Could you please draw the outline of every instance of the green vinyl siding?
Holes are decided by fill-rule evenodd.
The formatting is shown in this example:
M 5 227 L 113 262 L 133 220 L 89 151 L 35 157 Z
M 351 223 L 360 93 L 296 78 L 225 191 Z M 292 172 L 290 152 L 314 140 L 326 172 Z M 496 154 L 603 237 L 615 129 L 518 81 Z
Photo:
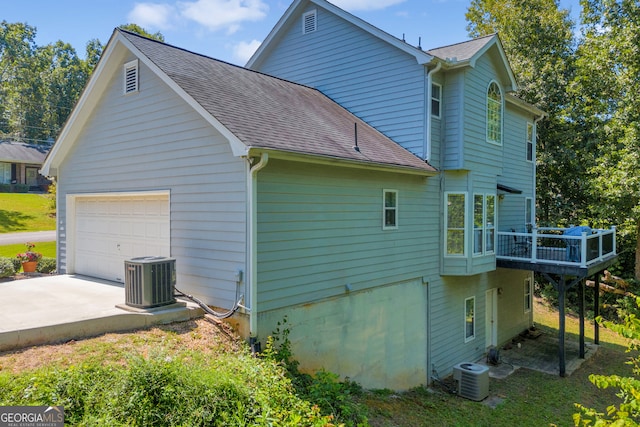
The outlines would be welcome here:
M 438 259 L 437 236 L 439 225 L 437 197 L 427 197 L 427 179 L 388 173 L 379 173 L 362 170 L 326 167 L 273 160 L 258 175 L 258 291 L 261 311 L 314 301 L 343 294 L 347 286 L 355 291 L 422 277 Z M 398 225 L 396 229 L 383 229 L 383 213 L 381 198 L 385 188 L 397 189 Z

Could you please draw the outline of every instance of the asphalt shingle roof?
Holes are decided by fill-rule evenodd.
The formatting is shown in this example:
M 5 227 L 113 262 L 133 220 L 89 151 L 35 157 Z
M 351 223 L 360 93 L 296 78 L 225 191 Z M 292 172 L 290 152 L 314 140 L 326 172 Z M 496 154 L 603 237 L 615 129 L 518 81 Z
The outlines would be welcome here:
M 41 164 L 43 163 L 46 156 L 51 147 L 48 145 L 42 145 L 28 144 L 16 142 L 4 141 L 0 141 L 0 161 L 18 163 Z
M 450 60 L 454 59 L 458 62 L 464 62 L 470 60 L 477 53 L 488 43 L 495 37 L 495 34 L 485 36 L 459 43 L 454 44 L 433 49 L 427 51 L 429 54 L 444 60 Z
M 247 146 L 385 165 L 405 167 L 427 171 L 436 171 L 433 167 L 359 119 L 316 89 L 287 81 L 220 61 L 122 30 L 117 29 L 127 40 Z M 354 150 L 356 127 L 359 151 Z

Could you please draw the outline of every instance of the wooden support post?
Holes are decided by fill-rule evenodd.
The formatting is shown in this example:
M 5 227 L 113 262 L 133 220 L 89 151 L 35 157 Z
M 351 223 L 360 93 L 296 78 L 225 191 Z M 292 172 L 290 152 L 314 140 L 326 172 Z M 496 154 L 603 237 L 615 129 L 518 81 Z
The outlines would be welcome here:
M 579 307 L 579 357 L 583 360 L 585 357 L 585 313 L 584 315 L 585 307 L 585 279 L 581 279 L 578 285 Z
M 559 367 L 559 374 L 562 378 L 566 376 L 566 365 L 565 342 L 565 310 L 566 292 L 565 279 L 564 275 L 560 275 L 560 280 L 557 284 L 559 313 L 559 330 L 558 335 L 559 341 L 558 345 Z
M 597 318 L 600 314 L 599 294 L 600 284 L 600 273 L 595 274 L 595 280 L 594 293 L 595 291 L 594 300 L 594 318 Z M 594 322 L 594 344 L 599 345 L 599 326 L 597 322 Z

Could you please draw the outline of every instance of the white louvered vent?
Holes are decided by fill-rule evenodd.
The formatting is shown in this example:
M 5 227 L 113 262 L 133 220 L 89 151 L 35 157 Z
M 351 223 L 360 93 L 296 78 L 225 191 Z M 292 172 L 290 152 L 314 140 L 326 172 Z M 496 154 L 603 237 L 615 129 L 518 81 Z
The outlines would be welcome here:
M 133 93 L 138 91 L 138 59 L 133 61 L 129 62 L 124 65 L 124 93 L 127 94 Z
M 313 32 L 317 30 L 317 15 L 316 10 L 313 10 L 304 14 L 303 15 L 303 19 L 302 23 L 303 27 L 303 34 L 307 34 Z

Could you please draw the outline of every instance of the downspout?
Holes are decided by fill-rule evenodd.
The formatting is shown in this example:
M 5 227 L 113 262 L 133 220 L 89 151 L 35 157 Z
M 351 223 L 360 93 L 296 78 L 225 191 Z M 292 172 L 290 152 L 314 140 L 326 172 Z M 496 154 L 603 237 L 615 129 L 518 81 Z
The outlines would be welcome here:
M 262 153 L 258 163 L 250 167 L 248 183 L 248 207 L 249 217 L 248 222 L 249 226 L 248 241 L 249 269 L 249 293 L 250 297 L 249 320 L 249 324 L 250 330 L 249 339 L 252 351 L 259 351 L 259 347 L 257 343 L 257 317 L 258 313 L 257 306 L 258 293 L 257 286 L 257 173 L 267 165 L 269 158 L 267 153 Z
M 431 109 L 432 87 L 432 75 L 439 71 L 443 63 L 438 62 L 434 68 L 427 73 L 427 83 L 426 110 L 427 118 L 426 116 L 425 137 L 425 146 L 423 147 L 424 157 L 425 162 L 431 160 L 431 147 L 432 113 Z

